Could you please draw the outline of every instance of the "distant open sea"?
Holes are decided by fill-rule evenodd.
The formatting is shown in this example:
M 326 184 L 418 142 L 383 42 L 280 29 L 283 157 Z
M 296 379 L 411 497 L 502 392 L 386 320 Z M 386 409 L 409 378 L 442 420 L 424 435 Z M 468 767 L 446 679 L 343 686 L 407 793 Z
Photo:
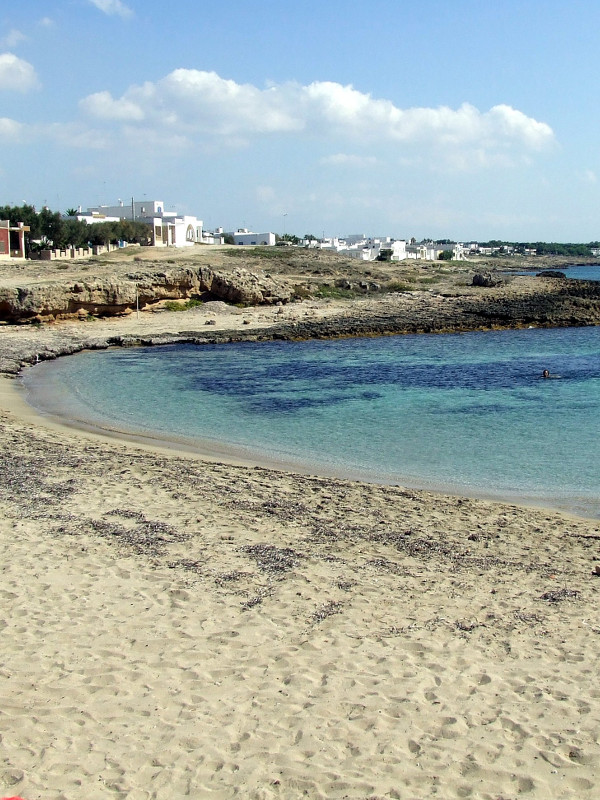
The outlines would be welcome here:
M 588 280 L 593 281 L 600 281 L 600 265 L 574 265 L 566 267 L 558 267 L 557 271 L 561 272 L 566 275 L 567 278 Z M 544 267 L 536 269 L 518 272 L 515 274 L 530 275 L 536 275 Z
M 27 400 L 39 410 L 84 424 L 158 438 L 200 448 L 222 444 L 247 457 L 266 462 L 275 461 L 316 473 L 358 477 L 368 480 L 546 506 L 600 519 L 600 327 L 401 336 L 331 341 L 248 343 L 198 346 L 186 345 L 87 352 L 41 364 L 27 371 L 23 379 Z M 545 368 L 558 377 L 546 381 L 540 377 Z

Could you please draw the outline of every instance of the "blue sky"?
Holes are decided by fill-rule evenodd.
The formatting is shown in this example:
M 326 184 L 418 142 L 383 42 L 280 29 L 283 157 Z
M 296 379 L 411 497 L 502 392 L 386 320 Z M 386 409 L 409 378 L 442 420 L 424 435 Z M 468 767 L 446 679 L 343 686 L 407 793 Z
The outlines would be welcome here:
M 357 233 L 424 238 L 590 241 L 600 239 L 600 169 L 597 36 L 600 25 L 599 0 L 404 0 L 269 2 L 230 2 L 214 7 L 199 0 L 180 0 L 171 4 L 150 0 L 23 0 L 0 8 L 0 204 L 48 204 L 53 210 L 146 198 L 163 200 L 168 208 L 202 217 L 206 226 L 334 235 Z

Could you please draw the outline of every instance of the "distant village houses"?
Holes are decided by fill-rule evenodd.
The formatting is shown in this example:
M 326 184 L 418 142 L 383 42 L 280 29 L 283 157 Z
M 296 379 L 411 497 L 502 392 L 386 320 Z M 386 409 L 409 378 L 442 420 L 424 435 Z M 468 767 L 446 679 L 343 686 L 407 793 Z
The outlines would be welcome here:
M 453 260 L 464 260 L 467 256 L 470 249 L 461 243 L 453 243 L 440 245 L 432 242 L 424 243 L 418 243 L 414 240 L 407 241 L 394 239 L 390 237 L 371 238 L 358 234 L 354 234 L 343 238 L 325 238 L 319 241 L 311 240 L 304 240 L 303 244 L 308 247 L 316 247 L 327 250 L 332 250 L 347 257 L 356 258 L 364 261 L 387 260 L 391 261 L 416 260 L 427 260 L 434 261 L 439 259 L 442 252 L 451 251 Z

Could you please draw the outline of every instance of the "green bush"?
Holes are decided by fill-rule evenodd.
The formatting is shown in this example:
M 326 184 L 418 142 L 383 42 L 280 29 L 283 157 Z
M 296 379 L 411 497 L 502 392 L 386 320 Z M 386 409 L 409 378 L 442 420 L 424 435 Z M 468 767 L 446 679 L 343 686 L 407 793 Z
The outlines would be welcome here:
M 321 284 L 314 293 L 315 297 L 323 299 L 353 299 L 358 295 L 353 289 L 345 289 L 325 284 Z
M 408 283 L 396 281 L 392 281 L 382 286 L 381 291 L 382 293 L 386 293 L 405 292 L 412 291 L 414 287 Z

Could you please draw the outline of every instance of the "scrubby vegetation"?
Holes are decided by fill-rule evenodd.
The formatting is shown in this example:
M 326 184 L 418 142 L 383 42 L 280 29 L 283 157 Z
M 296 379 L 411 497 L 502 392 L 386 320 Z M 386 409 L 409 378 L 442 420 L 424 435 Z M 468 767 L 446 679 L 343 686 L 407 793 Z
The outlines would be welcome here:
M 353 299 L 362 294 L 362 292 L 358 292 L 354 289 L 350 289 L 333 286 L 329 284 L 320 284 L 313 293 L 315 297 L 323 299 Z
M 163 307 L 169 311 L 184 311 L 192 309 L 203 305 L 203 301 L 196 298 L 191 298 L 183 302 L 174 300 L 165 302 Z

